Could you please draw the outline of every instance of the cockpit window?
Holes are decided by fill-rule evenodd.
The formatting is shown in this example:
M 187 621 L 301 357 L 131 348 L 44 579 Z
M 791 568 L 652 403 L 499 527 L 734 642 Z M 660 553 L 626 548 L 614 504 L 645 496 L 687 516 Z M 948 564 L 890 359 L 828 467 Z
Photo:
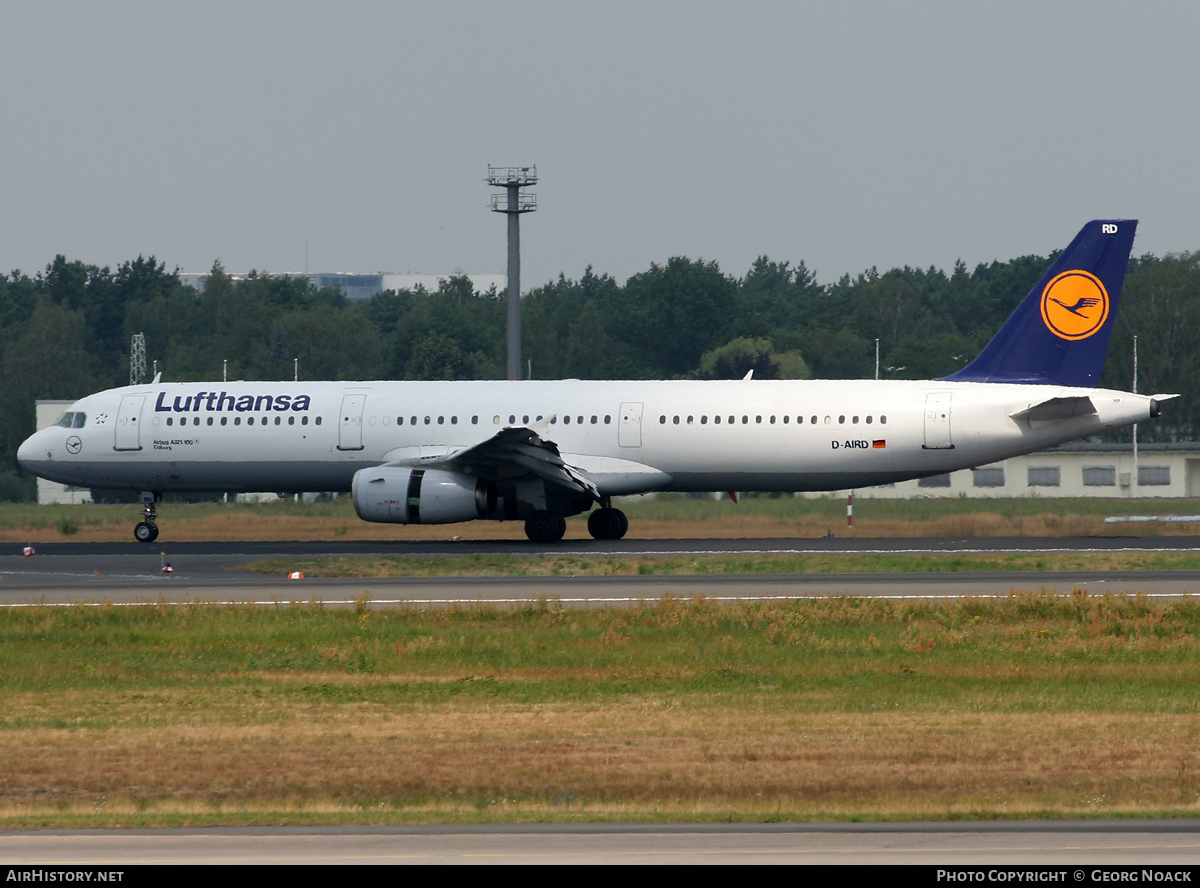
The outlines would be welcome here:
M 65 428 L 83 428 L 86 423 L 86 413 L 82 412 L 64 412 L 55 425 Z
M 59 419 L 56 424 L 57 426 L 71 429 L 74 417 L 74 412 L 65 412 Z
M 76 412 L 72 428 L 83 428 L 86 423 L 86 414 L 82 412 Z

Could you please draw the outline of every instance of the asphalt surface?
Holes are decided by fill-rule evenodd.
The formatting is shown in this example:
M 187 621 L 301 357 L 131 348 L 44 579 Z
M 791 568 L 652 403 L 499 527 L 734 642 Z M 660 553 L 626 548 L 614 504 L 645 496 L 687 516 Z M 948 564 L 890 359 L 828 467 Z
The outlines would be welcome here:
M 443 554 L 580 555 L 637 555 L 641 556 L 866 553 L 916 554 L 1041 553 L 1052 563 L 1054 554 L 1089 552 L 1200 552 L 1200 537 L 1093 538 L 1021 538 L 816 540 L 625 540 L 617 542 L 582 541 L 539 547 L 523 542 L 296 542 L 109 544 L 65 543 L 38 545 L 28 558 L 17 545 L 0 551 L 0 606 L 98 601 L 125 603 L 166 600 L 285 602 L 318 598 L 329 605 L 351 604 L 367 591 L 373 606 L 424 605 L 480 601 L 519 604 L 550 597 L 567 606 L 616 606 L 674 595 L 703 595 L 717 600 L 847 595 L 938 599 L 977 595 L 1006 595 L 1015 589 L 1136 593 L 1159 597 L 1200 595 L 1200 571 L 1035 571 L 948 573 L 572 577 L 288 579 L 284 571 L 271 576 L 235 570 L 240 565 L 259 559 L 281 559 L 291 569 L 303 571 L 306 560 L 325 555 L 387 555 L 420 558 Z
M 1050 881 L 1095 883 L 1123 878 L 1107 866 L 1150 866 L 1160 873 L 1188 874 L 1200 859 L 1200 822 L 1192 820 L 1083 821 L 1016 821 L 961 823 L 793 824 L 543 824 L 458 826 L 286 828 L 212 828 L 200 830 L 91 830 L 0 833 L 0 860 L 9 865 L 101 865 L 109 872 L 149 864 L 435 864 L 468 865 L 539 864 L 743 864 L 747 863 L 931 865 L 969 867 L 976 882 L 1028 881 L 1030 867 L 1063 866 L 1064 870 Z M 138 872 L 127 872 L 121 882 L 136 880 Z

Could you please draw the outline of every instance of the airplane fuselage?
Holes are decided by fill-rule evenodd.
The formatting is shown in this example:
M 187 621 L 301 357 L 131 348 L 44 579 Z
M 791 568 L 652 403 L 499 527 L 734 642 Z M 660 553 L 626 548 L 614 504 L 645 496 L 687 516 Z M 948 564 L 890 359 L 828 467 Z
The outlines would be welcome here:
M 384 464 L 416 466 L 474 444 L 503 429 L 544 423 L 567 463 L 589 475 L 604 496 L 651 492 L 731 490 L 810 491 L 856 488 L 983 465 L 1150 418 L 1153 407 L 1149 397 L 1124 392 L 1059 386 L 927 381 L 564 381 L 431 382 L 185 383 L 133 386 L 100 392 L 80 400 L 67 411 L 73 421 L 36 432 L 19 450 L 21 465 L 43 477 L 77 486 L 155 491 L 347 491 L 357 470 Z M 1089 398 L 1095 412 L 1046 420 L 1031 420 L 1021 412 L 1052 398 Z

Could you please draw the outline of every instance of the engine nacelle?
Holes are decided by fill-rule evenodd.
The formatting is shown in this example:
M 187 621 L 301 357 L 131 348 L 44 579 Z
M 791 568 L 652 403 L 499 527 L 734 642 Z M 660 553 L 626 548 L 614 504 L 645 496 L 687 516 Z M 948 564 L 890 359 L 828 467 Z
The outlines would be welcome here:
M 431 470 L 381 466 L 357 471 L 352 480 L 352 499 L 356 513 L 364 521 L 407 524 L 436 524 L 461 522 L 488 516 L 496 510 L 497 493 L 495 482 L 443 470 Z

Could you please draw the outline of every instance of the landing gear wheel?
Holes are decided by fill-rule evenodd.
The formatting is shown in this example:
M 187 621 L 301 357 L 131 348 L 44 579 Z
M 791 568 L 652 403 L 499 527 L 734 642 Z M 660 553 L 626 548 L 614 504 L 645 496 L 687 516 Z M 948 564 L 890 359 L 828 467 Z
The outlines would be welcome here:
M 623 538 L 628 529 L 628 519 L 621 510 L 613 508 L 600 508 L 590 514 L 588 520 L 588 529 L 593 538 L 600 540 L 617 540 Z
M 560 541 L 564 536 L 566 529 L 566 523 L 565 518 L 556 515 L 546 510 L 537 510 L 525 521 L 525 533 L 532 542 L 539 543 L 552 543 Z
M 134 535 L 136 540 L 143 543 L 151 543 L 155 541 L 159 532 L 156 524 L 144 521 L 138 523 L 135 527 Z

